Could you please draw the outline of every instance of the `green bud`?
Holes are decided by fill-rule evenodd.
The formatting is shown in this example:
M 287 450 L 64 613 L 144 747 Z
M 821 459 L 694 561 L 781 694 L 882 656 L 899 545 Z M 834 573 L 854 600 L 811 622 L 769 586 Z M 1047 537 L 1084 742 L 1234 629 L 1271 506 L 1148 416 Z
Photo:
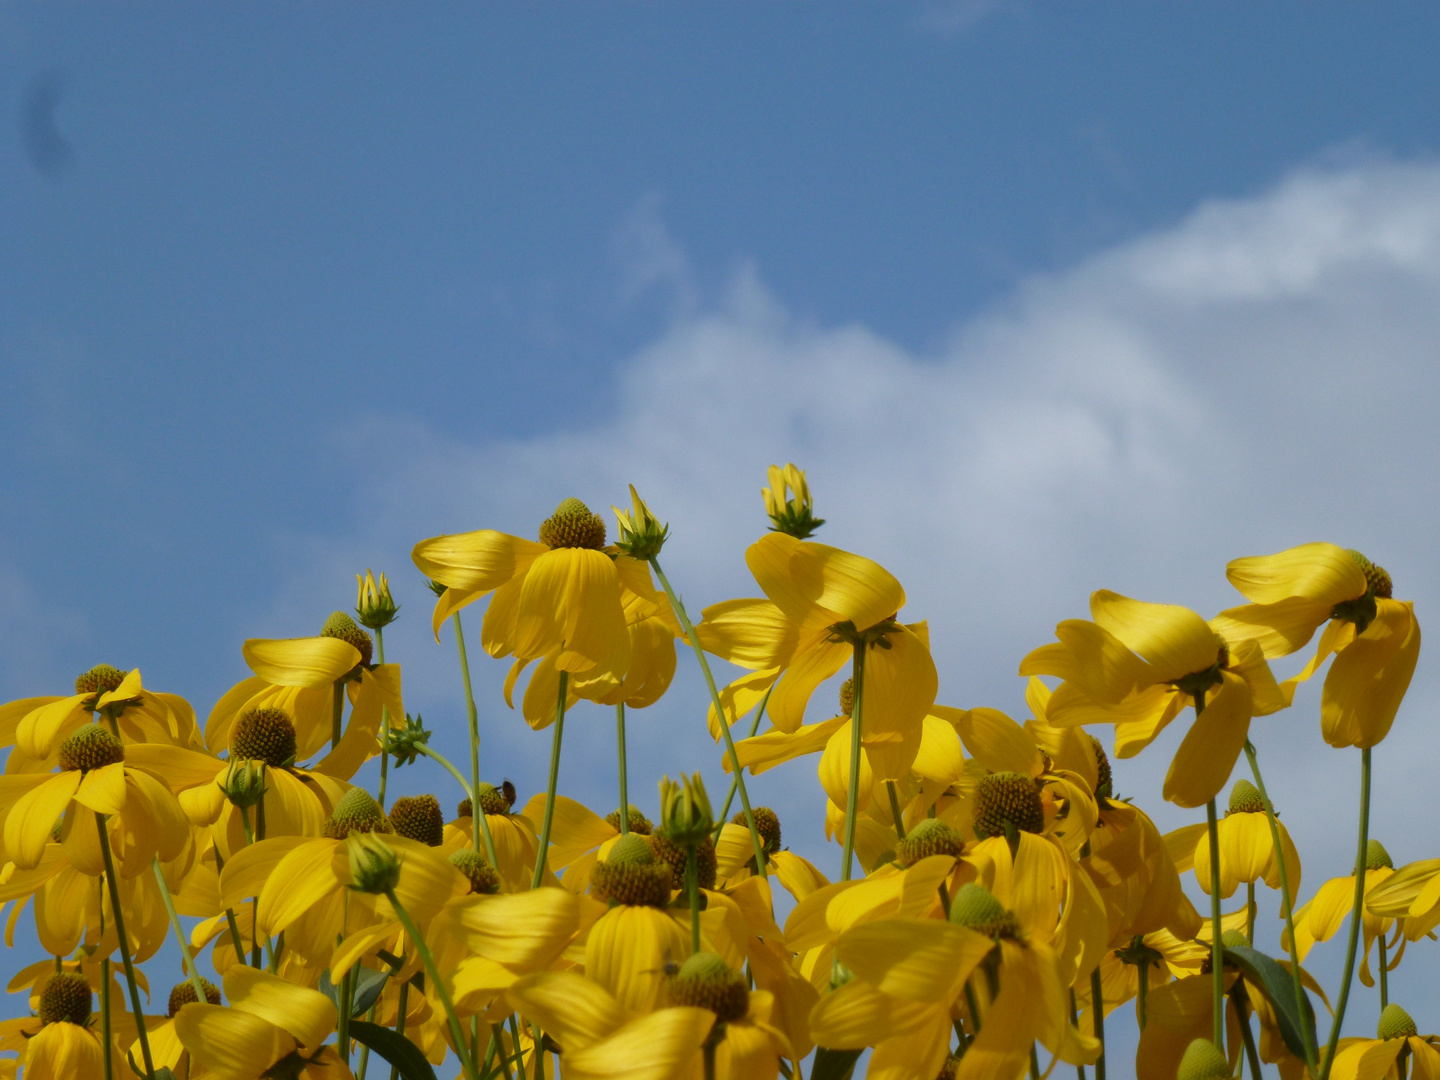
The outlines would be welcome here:
M 395 619 L 399 608 L 392 598 L 385 573 L 380 575 L 378 583 L 371 570 L 367 569 L 363 576 L 357 575 L 357 597 L 356 612 L 360 623 L 372 630 L 377 630 L 387 625 Z
M 622 551 L 636 559 L 643 560 L 659 555 L 668 537 L 668 525 L 662 525 L 655 517 L 632 484 L 629 488 L 632 499 L 632 511 L 628 513 L 612 506 L 619 524 L 620 534 L 617 545 Z
M 1183 1054 L 1177 1073 L 1177 1080 L 1223 1080 L 1232 1076 L 1229 1064 L 1223 1053 L 1209 1040 L 1200 1038 L 1192 1041 Z
M 713 812 L 700 773 L 696 772 L 691 776 L 682 775 L 682 782 L 678 784 L 666 777 L 660 782 L 661 822 L 658 832 L 677 845 L 687 849 L 698 846 L 709 837 L 714 828 Z
M 350 873 L 353 881 L 351 889 L 374 894 L 386 893 L 396 887 L 400 877 L 400 859 L 396 852 L 376 833 L 357 833 L 350 834 L 346 842 Z
M 264 779 L 264 765 L 258 762 L 249 760 L 241 760 L 233 763 L 228 768 L 225 779 L 220 786 L 230 803 L 241 810 L 246 810 L 261 802 L 266 791 Z

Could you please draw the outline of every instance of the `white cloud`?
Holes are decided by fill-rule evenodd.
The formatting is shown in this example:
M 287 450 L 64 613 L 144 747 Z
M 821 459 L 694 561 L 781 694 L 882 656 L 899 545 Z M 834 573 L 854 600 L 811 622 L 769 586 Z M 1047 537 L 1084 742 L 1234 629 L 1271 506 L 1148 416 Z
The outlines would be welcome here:
M 713 309 L 688 312 L 622 369 L 618 414 L 525 441 L 472 445 L 388 423 L 393 463 L 380 484 L 386 528 L 354 544 L 400 562 L 418 537 L 485 526 L 528 533 L 560 498 L 576 493 L 597 507 L 620 500 L 633 481 L 673 528 L 665 560 L 693 607 L 757 590 L 744 571 L 742 549 L 764 529 L 758 490 L 766 464 L 793 460 L 807 468 L 826 524 L 821 539 L 876 557 L 908 585 L 907 618 L 929 618 L 946 702 L 1024 711 L 1015 664 L 1063 618 L 1084 614 L 1087 594 L 1100 586 L 1211 612 L 1238 599 L 1222 578 L 1226 559 L 1322 538 L 1364 550 L 1393 570 L 1399 595 L 1416 599 L 1423 620 L 1440 608 L 1435 564 L 1440 399 L 1440 167 L 1374 161 L 1338 170 L 1300 172 L 1260 197 L 1205 204 L 1176 226 L 1097 255 L 1064 273 L 1028 281 L 1004 306 L 964 322 L 934 355 L 916 355 L 860 326 L 816 326 L 797 319 L 746 270 Z M 1324 748 L 1316 725 L 1316 690 L 1255 729 L 1277 799 L 1307 859 L 1307 895 L 1325 878 L 1347 872 L 1357 756 Z M 1438 854 L 1412 810 L 1437 752 L 1435 664 L 1426 655 L 1393 736 L 1377 751 L 1376 829 L 1399 861 Z M 651 796 L 656 775 L 702 761 L 716 778 L 718 757 L 699 732 L 703 696 L 690 673 L 660 705 L 634 719 L 632 792 Z M 412 700 L 456 718 L 452 652 L 425 645 L 428 597 L 411 588 L 411 618 L 395 630 Z M 531 734 L 498 703 L 501 667 L 472 646 L 492 754 L 533 786 L 541 781 L 549 737 Z M 566 782 L 597 805 L 610 805 L 613 770 L 609 716 L 591 707 L 571 724 Z M 818 841 L 818 795 L 808 763 L 759 779 L 756 798 L 784 807 L 789 838 L 830 865 L 836 857 Z M 1158 802 L 1172 737 L 1117 769 L 1120 785 L 1169 826 L 1189 819 Z

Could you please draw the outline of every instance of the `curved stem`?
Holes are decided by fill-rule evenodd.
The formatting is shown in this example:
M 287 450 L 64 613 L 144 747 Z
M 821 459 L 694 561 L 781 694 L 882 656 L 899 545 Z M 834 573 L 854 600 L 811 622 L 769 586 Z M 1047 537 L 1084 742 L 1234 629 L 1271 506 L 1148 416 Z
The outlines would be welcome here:
M 569 673 L 562 670 L 559 675 L 556 710 L 546 801 L 534 874 L 532 881 L 532 889 L 540 888 L 547 859 L 549 839 L 551 831 L 558 780 L 558 773 L 562 743 Z
M 628 823 L 629 809 L 627 779 L 627 759 L 625 725 L 625 707 L 623 702 L 617 702 L 616 708 L 617 748 L 618 763 L 619 807 L 618 815 L 621 836 L 629 835 Z
M 415 750 L 437 762 L 454 778 L 471 802 L 472 810 L 472 822 L 477 815 L 480 820 L 480 826 L 488 857 L 492 866 L 496 865 L 494 848 L 486 817 L 476 795 L 476 791 L 454 765 L 439 752 L 422 743 L 415 743 Z
M 153 1080 L 154 1068 L 137 981 L 135 977 L 116 879 L 113 859 L 104 814 L 94 812 L 105 869 L 105 876 L 108 887 L 122 961 L 126 975 L 134 1020 L 136 1024 L 146 1076 Z M 107 1042 L 106 1051 L 107 1058 L 111 1048 Z
M 379 743 L 382 751 L 381 756 L 377 801 L 382 811 L 385 809 L 388 774 L 389 754 L 388 750 L 389 720 L 388 706 L 382 703 L 380 734 Z M 385 662 L 385 654 L 383 634 L 383 626 L 375 629 L 378 663 L 382 666 Z M 362 1056 L 361 1071 L 363 1073 L 369 1050 L 367 1045 Z
M 1213 798 L 1206 803 L 1211 872 L 1210 891 L 1211 909 L 1211 938 L 1213 1034 L 1212 1042 L 1224 1054 L 1224 984 L 1222 926 L 1220 886 L 1220 860 L 1216 804 Z
M 203 1004 L 207 1002 L 203 985 L 190 944 L 185 936 L 157 855 L 152 861 L 152 866 L 171 927 L 182 953 L 185 968 L 188 972 L 191 984 L 197 996 L 196 1001 Z
M 1100 1055 L 1094 1065 L 1096 1080 L 1106 1080 L 1106 1058 L 1104 1024 L 1104 1012 L 1103 991 L 1100 970 L 1098 966 L 1091 971 L 1091 989 L 1093 1016 L 1093 1032 L 1095 1039 L 1101 1043 Z
M 1328 1078 L 1339 1038 L 1347 1005 L 1359 935 L 1363 919 L 1371 778 L 1371 749 L 1366 747 L 1362 749 L 1361 774 L 1361 797 L 1359 818 L 1358 847 L 1354 873 L 1355 879 L 1354 899 L 1351 913 L 1345 965 L 1334 1017 L 1321 1067 L 1320 1080 Z
M 439 974 L 431 951 L 400 901 L 393 888 L 387 888 L 385 894 L 419 955 L 445 1011 L 457 1056 L 460 1060 L 465 1076 L 470 1080 L 479 1080 L 467 1047 L 467 1041 L 463 1027 L 459 1022 L 449 990 Z
M 1244 997 L 1243 982 L 1237 981 L 1230 994 L 1230 1000 L 1235 1010 L 1243 1044 L 1253 1080 L 1262 1080 L 1262 1071 L 1252 1030 L 1250 1024 L 1248 1005 Z
M 887 787 L 894 825 L 898 839 L 902 841 L 907 837 L 903 822 L 903 816 L 899 805 L 897 789 L 894 780 L 886 780 Z
M 724 826 L 729 821 L 729 812 L 737 791 L 738 781 L 733 777 L 730 788 L 720 813 L 716 819 L 715 827 L 712 837 L 712 842 L 717 842 Z M 772 684 L 761 700 L 754 714 L 748 737 L 753 738 L 756 734 L 761 721 L 764 715 L 774 684 Z
M 460 612 L 456 611 L 452 615 L 466 701 L 471 751 L 472 849 L 479 852 L 482 835 L 486 852 L 492 866 L 496 866 L 496 854 L 487 818 L 479 806 L 477 794 L 479 782 L 479 748 L 478 713 L 474 698 Z
M 723 736 L 750 833 L 758 874 L 768 877 L 768 862 L 764 846 L 759 834 L 745 784 L 728 718 L 722 704 L 712 672 L 693 625 L 681 601 L 667 579 L 656 557 L 650 556 L 649 561 L 696 656 L 702 670 Z
M 1318 1072 L 1318 1063 L 1316 1038 L 1303 984 L 1293 914 L 1293 893 L 1290 888 L 1286 860 L 1280 856 L 1277 860 L 1280 880 L 1282 912 L 1285 922 L 1291 965 L 1292 988 L 1299 1017 L 1308 1066 L 1312 1075 Z M 1274 852 L 1283 853 L 1278 822 L 1264 783 L 1254 745 L 1247 740 L 1244 748 L 1256 786 L 1264 805 Z
M 852 673 L 852 697 L 850 762 L 841 881 L 851 880 L 853 852 L 858 808 L 858 792 L 862 749 L 864 677 L 865 669 L 865 644 L 858 641 L 853 648 Z
M 692 954 L 700 952 L 699 897 L 698 857 L 696 848 L 692 846 L 687 850 L 687 889 L 690 910 Z

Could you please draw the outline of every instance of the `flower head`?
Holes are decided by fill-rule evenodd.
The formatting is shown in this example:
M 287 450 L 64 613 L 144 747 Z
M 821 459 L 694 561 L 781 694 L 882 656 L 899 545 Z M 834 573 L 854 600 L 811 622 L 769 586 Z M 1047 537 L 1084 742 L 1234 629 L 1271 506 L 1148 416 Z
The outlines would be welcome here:
M 368 567 L 363 577 L 357 574 L 357 592 L 356 613 L 360 623 L 371 630 L 377 630 L 394 621 L 400 607 L 393 600 L 386 575 L 382 573 L 377 581 L 372 571 Z
M 814 517 L 812 500 L 805 473 L 794 465 L 788 463 L 783 468 L 773 465 L 768 468 L 769 487 L 762 490 L 767 513 L 772 523 L 772 531 L 781 532 L 801 540 L 808 539 L 825 521 Z
M 638 560 L 649 559 L 659 554 L 668 536 L 668 525 L 662 525 L 655 517 L 632 484 L 629 489 L 632 497 L 632 511 L 628 513 L 612 506 L 619 524 L 620 535 L 616 545 L 622 552 Z

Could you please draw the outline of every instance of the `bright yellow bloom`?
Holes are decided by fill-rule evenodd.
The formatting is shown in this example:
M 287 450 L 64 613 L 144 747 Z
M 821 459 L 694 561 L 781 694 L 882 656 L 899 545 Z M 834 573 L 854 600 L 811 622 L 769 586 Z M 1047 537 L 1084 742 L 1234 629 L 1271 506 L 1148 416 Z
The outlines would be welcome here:
M 1227 811 L 1217 827 L 1220 856 L 1220 897 L 1225 898 L 1232 896 L 1238 886 L 1262 880 L 1272 889 L 1280 889 L 1280 861 L 1277 857 L 1263 803 L 1257 789 L 1241 779 L 1234 786 Z M 1212 875 L 1208 830 L 1202 824 L 1193 827 L 1197 839 L 1193 852 L 1193 865 L 1198 883 L 1207 894 L 1211 891 Z M 1298 854 L 1283 822 L 1276 821 L 1291 895 L 1298 894 L 1301 880 L 1301 865 Z
M 513 797 L 513 786 L 506 794 L 483 781 L 480 786 L 480 799 L 495 851 L 497 867 L 505 891 L 520 891 L 529 888 L 538 851 L 538 833 L 536 822 L 541 820 L 544 802 L 543 793 L 533 798 L 522 813 L 514 813 L 508 800 Z M 473 844 L 473 807 L 468 797 L 457 806 L 457 818 L 445 826 L 442 848 L 448 855 Z M 547 871 L 558 869 L 552 861 L 547 861 Z M 560 832 L 558 818 L 552 834 Z
M 773 530 L 804 541 L 824 524 L 824 519 L 814 518 L 813 502 L 805 473 L 794 465 L 788 464 L 782 468 L 772 464 L 767 471 L 768 489 L 761 489 L 767 514 L 771 520 Z
M 1406 940 L 1414 941 L 1431 933 L 1440 922 L 1440 859 L 1427 859 L 1408 864 L 1384 881 L 1375 884 L 1373 893 L 1367 891 L 1366 916 L 1379 916 L 1400 920 Z M 1367 860 L 1367 873 L 1376 872 L 1390 864 L 1388 854 L 1381 859 L 1373 849 L 1380 846 L 1372 841 L 1372 857 Z M 1370 863 L 1377 864 L 1372 871 Z
M 1297 909 L 1294 918 L 1298 956 L 1303 960 L 1315 944 L 1329 940 L 1349 918 L 1354 904 L 1356 877 L 1352 874 L 1325 882 L 1311 900 Z M 1364 886 L 1365 908 L 1362 913 L 1363 950 L 1360 977 L 1365 986 L 1375 985 L 1370 969 L 1370 954 L 1375 941 L 1388 933 L 1397 920 L 1394 915 L 1373 913 L 1371 907 L 1379 896 L 1378 906 L 1387 910 L 1385 899 L 1394 895 L 1394 890 L 1381 891 L 1397 876 L 1388 854 L 1378 841 L 1371 840 L 1368 847 Z M 1387 957 L 1387 969 L 1393 970 L 1403 957 L 1403 948 Z M 1398 921 L 1406 922 L 1403 912 Z
M 1319 626 L 1329 621 L 1312 661 L 1281 688 L 1289 702 L 1298 683 L 1310 679 L 1333 651 L 1336 657 L 1322 689 L 1322 736 L 1333 746 L 1373 747 L 1386 736 L 1414 673 L 1422 637 L 1411 603 L 1394 600 L 1390 575 L 1360 554 L 1326 543 L 1310 543 L 1271 556 L 1236 559 L 1226 567 L 1230 582 L 1253 603 L 1222 612 L 1213 623 L 1222 634 L 1256 639 L 1268 657 L 1284 656 L 1305 646 Z
M 259 1080 L 263 1076 L 289 1076 L 325 1080 L 349 1079 L 349 1071 L 332 1046 L 322 1045 L 337 1024 L 336 1008 L 325 995 L 259 969 L 237 964 L 225 973 L 223 983 L 228 1006 L 197 1003 L 186 1004 L 174 1018 L 175 1032 L 195 1063 L 220 1080 Z
M 1179 606 L 1144 603 L 1102 589 L 1091 596 L 1092 621 L 1068 620 L 1056 626 L 1059 642 L 1033 650 L 1020 665 L 1021 675 L 1053 675 L 1065 680 L 1048 702 L 1047 717 L 1057 727 L 1109 722 L 1115 725 L 1115 751 L 1120 758 L 1132 757 L 1148 745 L 1187 705 L 1197 704 L 1196 718 L 1177 751 L 1165 779 L 1164 798 L 1186 808 L 1203 805 L 1223 788 L 1247 739 L 1251 717 L 1270 713 L 1287 706 L 1257 642 L 1224 637 L 1192 611 Z
M 1330 1076 L 1338 1080 L 1367 1080 L 1406 1074 L 1413 1080 L 1440 1080 L 1440 1038 L 1435 1035 L 1420 1036 L 1415 1022 L 1403 1008 L 1392 1003 L 1382 1011 L 1377 1027 L 1377 1039 L 1347 1038 L 1340 1040 Z M 1405 1074 L 1397 1073 L 1397 1065 L 1408 1070 Z
M 0 1022 L 0 1051 L 18 1051 L 26 1080 L 94 1080 L 103 1074 L 105 1053 L 99 1011 L 92 1011 L 93 995 L 99 984 L 99 964 L 68 965 L 57 974 L 50 962 L 29 966 L 10 979 L 9 990 L 30 989 L 29 1005 L 38 1014 Z M 136 1038 L 135 1018 L 122 1006 L 120 986 L 112 977 L 111 1064 L 115 1076 L 121 1076 L 126 1066 L 122 1049 Z

